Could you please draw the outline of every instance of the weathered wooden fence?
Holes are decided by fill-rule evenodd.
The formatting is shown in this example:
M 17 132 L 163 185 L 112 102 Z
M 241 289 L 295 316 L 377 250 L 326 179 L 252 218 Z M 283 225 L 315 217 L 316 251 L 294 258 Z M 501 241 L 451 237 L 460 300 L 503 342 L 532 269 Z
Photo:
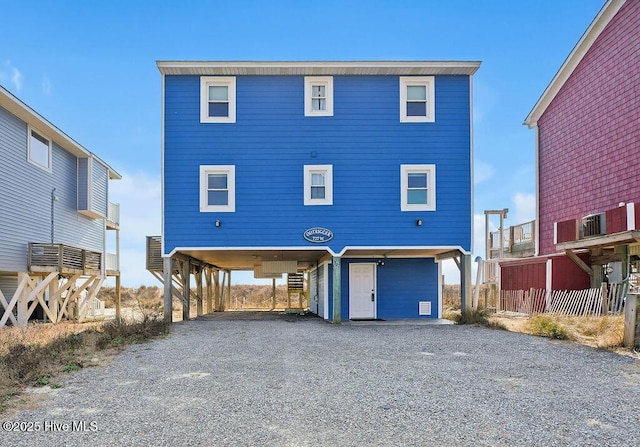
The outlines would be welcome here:
M 626 293 L 626 284 L 605 284 L 600 288 L 569 291 L 550 291 L 543 289 L 515 290 L 504 290 L 500 291 L 499 304 L 495 310 L 529 315 L 545 313 L 568 316 L 596 316 L 620 314 L 624 312 L 624 300 Z

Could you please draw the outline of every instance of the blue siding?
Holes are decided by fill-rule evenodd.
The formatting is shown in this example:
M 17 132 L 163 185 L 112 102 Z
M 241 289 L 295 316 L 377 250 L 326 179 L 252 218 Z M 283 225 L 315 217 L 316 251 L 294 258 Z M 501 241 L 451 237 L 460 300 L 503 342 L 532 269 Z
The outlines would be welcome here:
M 410 259 L 385 259 L 383 266 L 378 266 L 376 271 L 377 281 L 377 319 L 424 318 L 438 318 L 438 266 L 432 258 L 412 258 Z M 343 320 L 349 317 L 349 263 L 376 262 L 376 259 L 343 259 L 341 266 L 343 272 L 341 284 L 341 311 Z M 432 310 L 432 316 L 419 316 L 419 304 L 422 300 L 431 302 Z
M 78 159 L 78 210 L 89 210 L 89 195 L 90 197 L 89 188 L 89 158 L 83 157 Z
M 165 76 L 164 243 L 166 254 L 176 247 L 257 246 L 304 246 L 303 231 L 311 227 L 327 227 L 335 233 L 330 246 L 336 253 L 346 246 L 460 246 L 469 251 L 471 235 L 470 112 L 468 76 L 436 76 L 436 123 L 399 123 L 399 80 L 397 76 L 334 76 L 334 117 L 304 117 L 304 76 L 237 76 L 237 124 L 200 124 L 199 119 L 199 76 Z M 400 212 L 400 164 L 435 163 L 437 171 L 437 212 Z M 236 164 L 236 213 L 199 213 L 199 165 L 215 165 Z M 303 168 L 304 164 L 333 164 L 334 206 L 303 206 Z M 417 218 L 424 221 L 422 228 L 414 225 Z M 214 226 L 216 218 L 224 223 L 219 229 Z

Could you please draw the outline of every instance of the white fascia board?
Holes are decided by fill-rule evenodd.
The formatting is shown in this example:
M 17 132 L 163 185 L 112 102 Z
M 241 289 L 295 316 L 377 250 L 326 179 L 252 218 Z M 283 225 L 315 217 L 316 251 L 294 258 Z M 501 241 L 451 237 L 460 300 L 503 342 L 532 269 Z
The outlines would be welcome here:
M 2 107 L 21 120 L 43 133 L 45 137 L 56 143 L 65 150 L 77 157 L 94 157 L 107 167 L 110 179 L 119 179 L 122 177 L 116 171 L 94 154 L 82 146 L 61 130 L 42 116 L 3 87 L 0 85 L 0 107 Z
M 155 61 L 160 73 L 173 75 L 206 74 L 237 75 L 260 74 L 289 75 L 308 75 L 355 74 L 368 74 L 372 75 L 381 74 L 413 75 L 430 74 L 449 74 L 472 75 L 480 66 L 480 61 Z
M 624 4 L 627 0 L 608 0 L 573 49 L 524 121 L 524 124 L 531 128 L 535 126 L 538 120 L 542 115 L 576 68 L 593 44 L 597 38 Z

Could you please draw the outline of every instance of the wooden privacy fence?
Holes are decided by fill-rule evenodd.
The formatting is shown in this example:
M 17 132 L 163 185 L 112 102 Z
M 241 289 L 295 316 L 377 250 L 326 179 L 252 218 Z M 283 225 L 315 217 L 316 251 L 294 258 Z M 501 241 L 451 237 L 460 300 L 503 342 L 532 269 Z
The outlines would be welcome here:
M 550 291 L 543 289 L 515 290 L 501 290 L 500 295 L 500 302 L 497 310 L 529 315 L 543 313 L 570 316 L 597 316 L 621 314 L 624 310 L 624 300 L 626 293 L 626 284 L 616 284 L 604 285 L 600 288 L 569 291 Z

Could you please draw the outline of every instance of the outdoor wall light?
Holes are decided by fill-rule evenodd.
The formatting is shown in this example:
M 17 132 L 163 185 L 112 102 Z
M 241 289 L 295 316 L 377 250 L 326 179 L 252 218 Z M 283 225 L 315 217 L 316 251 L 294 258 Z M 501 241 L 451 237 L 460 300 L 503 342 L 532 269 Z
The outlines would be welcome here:
M 416 225 L 418 226 L 422 226 L 423 223 L 422 219 L 417 219 L 416 221 Z
M 215 227 L 221 227 L 221 222 L 220 220 L 216 220 L 215 223 Z

